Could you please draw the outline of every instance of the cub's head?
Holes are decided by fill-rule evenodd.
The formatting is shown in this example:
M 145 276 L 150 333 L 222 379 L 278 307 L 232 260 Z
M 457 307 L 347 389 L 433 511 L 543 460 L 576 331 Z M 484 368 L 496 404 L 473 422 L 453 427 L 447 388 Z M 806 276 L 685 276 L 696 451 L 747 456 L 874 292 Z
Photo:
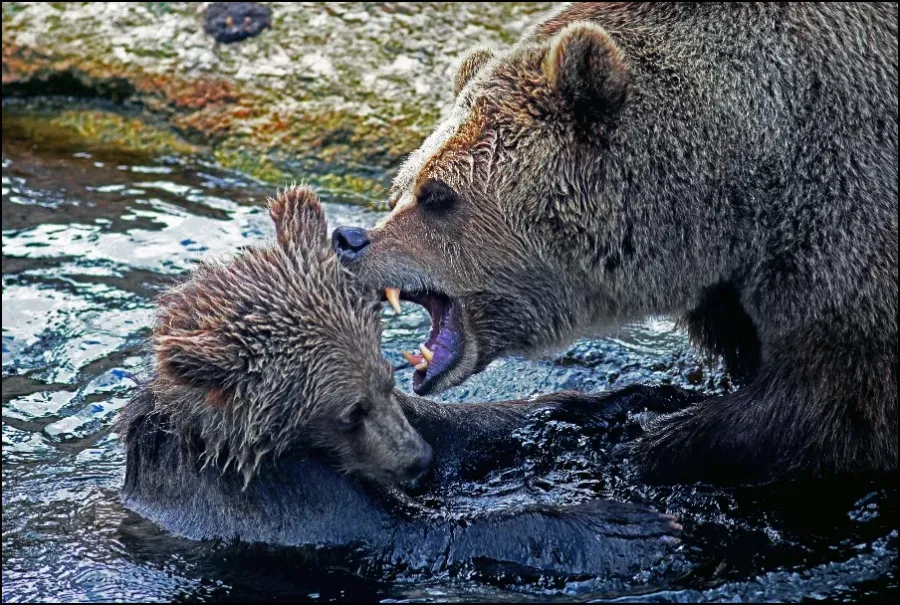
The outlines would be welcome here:
M 591 322 L 591 307 L 602 294 L 592 291 L 585 277 L 599 264 L 613 263 L 622 243 L 613 219 L 605 228 L 595 228 L 597 188 L 605 170 L 615 170 L 603 155 L 628 92 L 628 64 L 607 32 L 589 23 L 574 23 L 548 39 L 520 45 L 501 57 L 479 48 L 464 58 L 455 82 L 456 102 L 451 114 L 406 161 L 393 184 L 390 215 L 371 231 L 339 227 L 333 235 L 333 244 L 347 266 L 369 287 L 400 289 L 400 298 L 421 304 L 432 314 L 433 326 L 421 359 L 415 356 L 414 390 L 422 395 L 458 384 L 501 354 L 529 352 L 560 344 Z
M 156 356 L 158 400 L 179 429 L 200 437 L 207 460 L 234 466 L 249 480 L 264 457 L 295 448 L 314 448 L 344 469 L 387 481 L 405 481 L 419 476 L 431 463 L 431 449 L 409 424 L 392 393 L 392 374 L 379 349 L 381 327 L 376 302 L 356 286 L 329 246 L 322 207 L 309 188 L 291 188 L 270 201 L 269 209 L 276 228 L 276 242 L 250 247 L 231 260 L 203 263 L 187 281 L 163 294 L 151 341 Z

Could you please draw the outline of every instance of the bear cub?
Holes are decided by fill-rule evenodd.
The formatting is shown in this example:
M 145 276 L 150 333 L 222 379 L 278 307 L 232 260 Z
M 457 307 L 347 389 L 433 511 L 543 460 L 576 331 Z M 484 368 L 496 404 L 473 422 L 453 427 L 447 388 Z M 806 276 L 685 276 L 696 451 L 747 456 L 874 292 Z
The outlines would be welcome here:
M 198 267 L 187 281 L 163 294 L 160 309 L 151 340 L 158 372 L 152 384 L 157 407 L 177 433 L 194 436 L 201 450 L 194 453 L 206 461 L 232 465 L 249 481 L 267 455 L 277 456 L 298 444 L 311 444 L 344 469 L 391 482 L 415 479 L 431 465 L 431 448 L 410 425 L 393 395 L 392 371 L 382 360 L 379 347 L 381 324 L 375 302 L 354 285 L 329 249 L 322 209 L 309 189 L 295 188 L 270 201 L 269 211 L 277 229 L 277 241 L 273 245 L 250 247 L 231 262 L 208 262 Z

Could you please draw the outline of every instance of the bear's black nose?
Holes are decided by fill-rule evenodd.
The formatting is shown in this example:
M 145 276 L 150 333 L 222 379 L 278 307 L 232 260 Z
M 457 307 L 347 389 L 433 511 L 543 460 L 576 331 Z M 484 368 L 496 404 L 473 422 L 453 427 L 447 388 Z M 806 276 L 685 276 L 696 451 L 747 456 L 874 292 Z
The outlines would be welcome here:
M 337 227 L 332 234 L 332 242 L 333 248 L 343 260 L 352 261 L 358 259 L 362 254 L 365 249 L 370 243 L 365 229 L 354 227 Z

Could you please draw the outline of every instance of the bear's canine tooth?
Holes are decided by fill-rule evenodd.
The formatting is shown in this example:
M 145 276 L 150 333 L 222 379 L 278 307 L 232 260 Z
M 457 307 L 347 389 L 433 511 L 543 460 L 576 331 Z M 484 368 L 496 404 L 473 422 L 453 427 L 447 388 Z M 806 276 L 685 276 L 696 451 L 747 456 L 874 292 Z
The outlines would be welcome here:
M 395 311 L 397 315 L 401 315 L 402 311 L 400 304 L 400 288 L 389 287 L 385 289 L 385 295 L 389 303 Z
M 434 354 L 424 343 L 420 345 L 420 350 L 423 357 L 430 364 L 433 358 Z
M 421 371 L 427 370 L 429 366 L 429 362 L 425 359 L 423 359 L 422 362 L 417 365 L 413 366 L 416 370 Z

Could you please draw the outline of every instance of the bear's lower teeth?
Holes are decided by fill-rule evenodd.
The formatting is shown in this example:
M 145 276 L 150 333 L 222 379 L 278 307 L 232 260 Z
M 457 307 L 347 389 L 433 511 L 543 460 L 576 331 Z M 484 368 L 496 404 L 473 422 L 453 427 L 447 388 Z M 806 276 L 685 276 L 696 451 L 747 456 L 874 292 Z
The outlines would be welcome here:
M 405 359 L 417 370 L 422 371 L 427 370 L 431 361 L 433 360 L 434 354 L 425 344 L 421 344 L 420 349 L 421 353 L 413 354 L 406 351 L 401 351 Z
M 402 351 L 404 358 L 417 370 L 426 370 L 429 365 L 429 361 L 421 354 L 412 354 L 406 351 Z

